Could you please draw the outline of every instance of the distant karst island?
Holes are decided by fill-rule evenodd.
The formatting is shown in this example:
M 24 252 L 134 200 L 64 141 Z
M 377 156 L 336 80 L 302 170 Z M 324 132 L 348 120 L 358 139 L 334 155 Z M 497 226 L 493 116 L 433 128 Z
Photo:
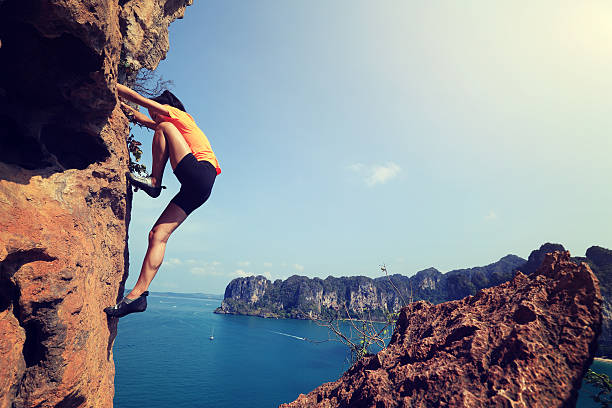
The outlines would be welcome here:
M 216 309 L 214 313 L 257 316 L 266 318 L 323 319 L 341 314 L 346 317 L 345 304 L 351 317 L 363 319 L 365 313 L 373 320 L 384 321 L 388 313 L 398 311 L 406 302 L 423 300 L 436 304 L 459 299 L 476 294 L 479 290 L 499 285 L 512 279 L 518 270 L 527 275 L 537 271 L 547 253 L 566 250 L 561 244 L 547 243 L 531 252 L 527 260 L 515 255 L 508 255 L 495 262 L 485 266 L 454 270 L 443 273 L 434 268 L 422 270 L 410 277 L 398 274 L 373 278 L 363 276 L 315 278 L 295 275 L 283 280 L 272 281 L 261 275 L 233 279 L 227 286 L 221 306 Z M 575 263 L 586 262 L 599 280 L 602 296 L 603 331 L 599 339 L 598 356 L 611 355 L 612 351 L 612 292 L 612 251 L 598 246 L 592 246 L 586 252 L 585 257 L 571 257 Z

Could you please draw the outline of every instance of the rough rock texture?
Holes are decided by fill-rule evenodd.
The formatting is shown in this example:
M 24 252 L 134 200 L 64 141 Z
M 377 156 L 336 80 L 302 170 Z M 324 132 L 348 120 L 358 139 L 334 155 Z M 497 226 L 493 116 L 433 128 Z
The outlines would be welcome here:
M 335 382 L 324 384 L 307 395 L 300 395 L 297 400 L 281 407 L 484 407 L 574 407 L 583 375 L 591 364 L 601 326 L 601 297 L 597 279 L 586 263 L 576 264 L 570 261 L 569 252 L 558 252 L 546 256 L 542 267 L 528 277 L 519 271 L 511 281 L 460 300 L 434 305 L 420 300 L 402 310 L 388 348 L 357 363 Z
M 168 0 L 164 1 L 132 0 L 122 0 L 123 5 L 120 16 L 121 30 L 123 34 L 123 43 L 122 62 L 130 68 L 127 72 L 135 72 L 142 68 L 152 70 L 156 68 L 160 60 L 164 59 L 169 49 L 168 28 L 173 21 L 183 17 L 186 6 L 191 5 L 194 0 Z
M 235 284 L 227 286 L 224 297 L 231 298 L 246 302 L 257 302 L 264 293 L 270 283 L 264 276 L 258 275 L 260 276 L 252 276 L 237 280 L 235 280 Z
M 108 321 L 102 309 L 116 301 L 123 288 L 128 266 L 127 231 L 130 217 L 131 195 L 126 183 L 128 122 L 118 107 L 115 92 L 121 54 L 134 54 L 139 43 L 132 44 L 129 50 L 122 49 L 121 19 L 122 7 L 116 0 L 38 0 L 32 1 L 0 0 L 0 389 L 0 407 L 112 407 L 114 369 L 112 346 L 116 333 L 116 321 Z M 173 17 L 178 16 L 189 2 L 173 0 L 153 2 L 131 0 L 131 5 L 155 3 L 163 11 L 168 6 Z M 147 66 L 154 66 L 167 50 L 167 40 L 159 50 L 155 41 L 146 43 L 149 52 L 154 48 L 156 57 L 146 61 Z M 159 16 L 149 13 L 148 27 L 157 27 Z M 159 31 L 167 30 L 167 17 Z

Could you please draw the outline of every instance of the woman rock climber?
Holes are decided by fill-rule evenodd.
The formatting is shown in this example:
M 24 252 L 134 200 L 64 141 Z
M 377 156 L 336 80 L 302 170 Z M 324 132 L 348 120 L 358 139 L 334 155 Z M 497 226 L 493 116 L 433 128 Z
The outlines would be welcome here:
M 159 196 L 162 188 L 162 179 L 165 166 L 168 158 L 175 175 L 181 184 L 180 190 L 169 203 L 149 233 L 148 249 L 145 255 L 138 280 L 131 292 L 115 305 L 104 310 L 110 317 L 121 317 L 131 313 L 144 311 L 147 306 L 148 287 L 163 262 L 166 244 L 170 236 L 187 217 L 194 210 L 200 206 L 209 198 L 216 176 L 221 172 L 218 162 L 206 136 L 197 126 L 193 118 L 185 112 L 183 104 L 170 91 L 164 91 L 160 96 L 150 99 L 123 85 L 117 84 L 119 97 L 148 109 L 150 118 L 121 101 L 122 108 L 134 117 L 136 121 L 145 126 L 155 130 L 152 143 L 152 174 L 148 177 L 141 177 L 128 172 L 128 178 L 133 186 L 145 191 L 148 195 L 155 198 Z

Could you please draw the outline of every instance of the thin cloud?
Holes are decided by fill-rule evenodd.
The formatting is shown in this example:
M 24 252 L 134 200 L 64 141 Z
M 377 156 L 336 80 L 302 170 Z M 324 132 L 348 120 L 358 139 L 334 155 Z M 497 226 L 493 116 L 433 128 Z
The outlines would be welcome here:
M 268 267 L 268 268 L 273 266 L 274 265 L 270 262 L 265 262 L 263 263 L 264 267 Z
M 236 277 L 243 278 L 254 276 L 256 275 L 252 273 L 250 273 L 242 269 L 236 269 L 230 276 Z M 267 278 L 267 279 L 272 280 L 272 276 L 270 272 L 268 271 L 263 272 L 259 275 L 262 275 Z
M 492 210 L 490 210 L 488 214 L 483 217 L 485 221 L 492 221 L 498 219 L 498 215 Z
M 299 264 L 294 264 L 293 266 L 297 271 L 302 272 L 304 271 L 304 266 Z
M 355 172 L 360 172 L 362 169 L 363 171 L 364 165 L 361 163 L 355 163 L 348 166 L 347 167 L 348 170 Z
M 168 258 L 163 260 L 163 265 L 166 267 L 189 267 L 191 272 L 192 268 L 200 272 L 202 268 L 214 268 L 222 264 L 218 261 L 207 262 L 200 259 L 188 259 L 184 260 L 179 258 Z
M 168 258 L 164 260 L 164 266 L 169 267 L 179 266 L 183 265 L 183 263 L 181 259 L 177 258 Z
M 213 261 L 211 262 L 198 262 L 198 266 L 193 266 L 189 268 L 189 272 L 194 275 L 201 276 L 220 276 L 225 273 L 217 268 L 221 263 L 217 261 Z
M 384 184 L 393 179 L 400 173 L 401 167 L 393 162 L 388 162 L 385 164 L 379 164 L 367 166 L 361 163 L 355 163 L 347 166 L 347 169 L 362 176 L 364 182 L 368 187 L 372 187 L 378 184 Z
M 239 261 L 241 262 L 237 262 L 238 266 L 245 267 L 249 266 L 251 262 L 249 261 Z
M 233 274 L 234 276 L 241 277 L 247 277 L 252 275 L 250 274 L 249 274 L 242 269 L 237 269 Z
M 217 276 L 222 274 L 213 268 L 203 267 L 193 267 L 189 270 L 191 274 L 199 276 Z
M 384 165 L 377 165 L 373 166 L 371 170 L 371 174 L 364 179 L 365 183 L 370 187 L 371 187 L 377 184 L 383 184 L 396 177 L 401 170 L 401 169 L 396 163 L 390 162 Z

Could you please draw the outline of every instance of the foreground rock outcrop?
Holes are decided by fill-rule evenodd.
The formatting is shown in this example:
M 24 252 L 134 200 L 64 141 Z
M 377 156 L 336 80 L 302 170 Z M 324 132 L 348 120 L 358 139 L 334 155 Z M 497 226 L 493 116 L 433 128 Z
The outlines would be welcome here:
M 0 0 L 0 407 L 112 407 L 114 370 L 112 346 L 116 333 L 116 321 L 108 321 L 101 309 L 115 302 L 122 291 L 128 268 L 127 234 L 130 217 L 131 195 L 125 176 L 129 160 L 126 141 L 129 131 L 128 121 L 118 107 L 115 87 L 121 68 L 121 59 L 128 57 L 146 67 L 154 68 L 167 51 L 167 27 L 170 21 L 180 16 L 191 0 L 122 0 L 38 0 L 34 1 Z
M 557 252 L 546 256 L 541 267 L 529 277 L 520 272 L 510 281 L 460 300 L 434 305 L 421 300 L 403 308 L 388 348 L 357 363 L 335 382 L 324 384 L 307 395 L 300 395 L 298 400 L 280 407 L 483 407 L 570 407 L 575 405 L 582 378 L 592 361 L 601 327 L 601 296 L 597 279 L 586 263 L 576 264 L 570 260 L 569 252 Z

